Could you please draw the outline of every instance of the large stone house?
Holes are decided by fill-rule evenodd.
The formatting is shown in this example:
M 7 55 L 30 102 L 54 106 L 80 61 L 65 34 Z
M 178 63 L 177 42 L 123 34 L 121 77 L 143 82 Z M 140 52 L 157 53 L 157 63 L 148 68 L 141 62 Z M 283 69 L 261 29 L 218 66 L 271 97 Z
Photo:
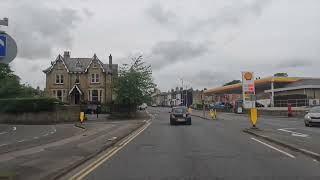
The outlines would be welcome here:
M 112 57 L 110 53 L 109 60 L 109 64 L 104 63 L 95 55 L 91 58 L 74 58 L 70 57 L 70 52 L 65 51 L 63 56 L 58 55 L 55 61 L 51 62 L 51 66 L 43 71 L 46 75 L 46 83 L 45 94 L 48 96 L 57 98 L 64 102 L 72 104 L 78 104 L 82 102 L 88 103 L 86 102 L 100 103 L 107 104 L 113 102 L 113 91 L 114 83 L 118 75 L 118 65 L 112 63 Z

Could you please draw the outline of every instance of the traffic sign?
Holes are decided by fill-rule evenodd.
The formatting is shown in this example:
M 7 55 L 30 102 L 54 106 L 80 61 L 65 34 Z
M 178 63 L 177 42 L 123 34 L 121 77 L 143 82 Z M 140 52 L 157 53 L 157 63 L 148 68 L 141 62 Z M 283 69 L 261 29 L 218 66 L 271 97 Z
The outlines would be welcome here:
M 0 63 L 4 63 L 7 64 L 14 60 L 17 55 L 17 45 L 14 39 L 9 35 L 5 33 L 0 33 Z
M 0 57 L 5 57 L 6 55 L 6 36 L 4 34 L 0 34 Z

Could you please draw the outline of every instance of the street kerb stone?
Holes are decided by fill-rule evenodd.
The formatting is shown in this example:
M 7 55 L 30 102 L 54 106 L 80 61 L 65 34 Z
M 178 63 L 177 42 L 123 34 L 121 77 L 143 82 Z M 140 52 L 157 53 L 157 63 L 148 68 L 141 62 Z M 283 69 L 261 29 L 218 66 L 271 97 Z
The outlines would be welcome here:
M 305 155 L 315 159 L 319 161 L 320 161 L 320 155 L 310 152 L 296 146 L 286 142 L 281 141 L 275 138 L 267 136 L 262 134 L 264 131 L 260 129 L 259 130 L 246 128 L 242 131 L 244 132 L 257 137 L 263 139 L 267 141 L 283 147 L 289 149 L 293 151 L 299 152 Z

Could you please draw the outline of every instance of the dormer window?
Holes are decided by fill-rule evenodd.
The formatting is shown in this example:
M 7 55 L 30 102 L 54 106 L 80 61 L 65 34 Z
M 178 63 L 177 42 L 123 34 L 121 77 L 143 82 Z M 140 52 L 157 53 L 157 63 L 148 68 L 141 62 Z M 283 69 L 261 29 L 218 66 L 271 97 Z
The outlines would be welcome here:
M 78 61 L 77 60 L 76 67 L 77 68 L 81 68 L 82 66 L 80 62 Z

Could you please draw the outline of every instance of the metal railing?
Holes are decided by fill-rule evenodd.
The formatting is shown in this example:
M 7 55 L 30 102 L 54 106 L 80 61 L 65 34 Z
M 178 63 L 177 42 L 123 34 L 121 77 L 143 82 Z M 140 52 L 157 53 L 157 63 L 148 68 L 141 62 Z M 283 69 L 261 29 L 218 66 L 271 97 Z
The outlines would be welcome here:
M 294 107 L 309 106 L 309 100 L 307 99 L 290 99 L 286 100 L 275 100 L 274 102 L 274 106 L 277 107 L 287 107 L 289 103 L 290 105 L 291 103 L 292 107 Z

